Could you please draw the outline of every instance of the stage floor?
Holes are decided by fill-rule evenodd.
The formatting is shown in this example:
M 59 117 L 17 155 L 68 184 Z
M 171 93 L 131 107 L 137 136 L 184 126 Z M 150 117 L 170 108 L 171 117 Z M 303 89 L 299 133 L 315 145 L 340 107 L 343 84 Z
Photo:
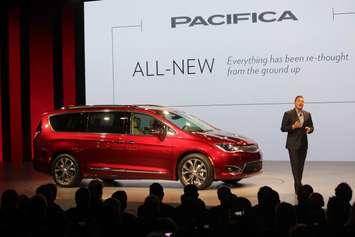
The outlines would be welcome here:
M 264 161 L 263 173 L 243 180 L 238 184 L 231 187 L 234 194 L 248 198 L 254 206 L 257 201 L 257 193 L 259 188 L 266 185 L 271 187 L 277 191 L 280 195 L 280 200 L 296 204 L 296 197 L 293 190 L 293 181 L 289 162 L 283 161 Z M 334 194 L 334 190 L 337 184 L 341 182 L 346 182 L 355 190 L 355 162 L 314 162 L 306 161 L 303 183 L 312 185 L 315 191 L 320 193 L 324 196 L 325 202 Z M 128 211 L 135 213 L 136 207 L 143 202 L 149 191 L 149 185 L 153 182 L 160 182 L 163 186 L 165 190 L 165 194 L 164 201 L 171 204 L 176 205 L 180 202 L 180 196 L 183 192 L 183 188 L 179 181 L 145 180 L 115 180 L 115 182 L 109 183 L 105 183 L 104 194 L 104 198 L 110 197 L 112 193 L 118 190 L 126 190 L 128 197 Z M 19 194 L 33 195 L 36 188 L 41 184 L 53 182 L 52 178 L 48 175 L 37 172 L 32 167 L 31 163 L 25 163 L 17 166 L 0 163 L 0 193 L 9 188 L 14 188 Z M 62 188 L 58 188 L 57 202 L 65 209 L 74 206 L 74 195 L 77 188 Z M 215 181 L 208 190 L 200 191 L 200 198 L 205 201 L 207 207 L 219 204 L 216 191 L 218 187 L 224 183 Z M 83 180 L 84 184 L 90 180 Z

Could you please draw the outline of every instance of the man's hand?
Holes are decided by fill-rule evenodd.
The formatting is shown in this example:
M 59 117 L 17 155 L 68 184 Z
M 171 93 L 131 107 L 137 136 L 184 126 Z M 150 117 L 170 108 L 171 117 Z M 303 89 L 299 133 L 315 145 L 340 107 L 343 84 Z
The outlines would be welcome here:
M 305 127 L 305 131 L 308 135 L 311 131 L 311 128 L 309 127 Z
M 292 125 L 292 129 L 301 128 L 302 126 L 301 122 L 298 120 Z

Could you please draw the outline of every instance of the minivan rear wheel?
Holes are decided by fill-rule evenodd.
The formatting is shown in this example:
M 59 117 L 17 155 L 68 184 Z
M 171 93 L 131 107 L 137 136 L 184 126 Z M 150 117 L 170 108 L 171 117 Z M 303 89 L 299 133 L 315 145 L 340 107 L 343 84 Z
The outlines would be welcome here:
M 68 154 L 62 154 L 57 156 L 53 162 L 52 167 L 52 175 L 55 182 L 59 185 L 65 187 L 69 187 L 78 186 L 80 183 L 81 179 L 79 166 L 75 158 Z
M 186 156 L 181 160 L 178 166 L 178 176 L 181 183 L 185 186 L 189 184 L 193 184 L 199 189 L 204 189 L 210 186 L 213 181 L 213 169 L 211 163 L 207 157 L 202 154 L 198 153 L 194 153 Z

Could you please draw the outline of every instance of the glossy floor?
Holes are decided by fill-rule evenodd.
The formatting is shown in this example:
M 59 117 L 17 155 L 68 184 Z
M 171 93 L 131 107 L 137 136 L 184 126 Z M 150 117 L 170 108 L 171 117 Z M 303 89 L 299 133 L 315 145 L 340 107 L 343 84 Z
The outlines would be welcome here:
M 297 202 L 293 189 L 293 181 L 289 162 L 283 161 L 264 161 L 264 172 L 259 175 L 242 180 L 239 184 L 231 187 L 234 194 L 248 198 L 254 205 L 257 201 L 257 191 L 262 186 L 267 185 L 279 192 L 281 200 L 289 202 L 293 204 Z M 315 191 L 320 193 L 324 196 L 326 203 L 330 196 L 334 195 L 334 190 L 337 184 L 341 182 L 347 182 L 355 191 L 355 162 L 311 162 L 307 161 L 305 169 L 303 183 L 312 185 Z M 184 190 L 180 182 L 153 180 L 116 180 L 111 183 L 105 183 L 104 194 L 104 198 L 110 197 L 112 193 L 118 190 L 126 190 L 129 199 L 128 210 L 134 213 L 137 206 L 143 202 L 149 191 L 149 185 L 153 182 L 160 182 L 163 186 L 165 190 L 165 194 L 164 201 L 171 204 L 176 205 L 180 202 L 180 196 Z M 0 164 L 0 194 L 7 188 L 15 188 L 19 193 L 31 196 L 39 185 L 44 183 L 53 182 L 50 176 L 38 172 L 33 169 L 31 163 L 25 163 L 17 165 Z M 77 188 L 58 188 L 57 202 L 65 209 L 74 205 L 74 195 Z M 219 186 L 224 184 L 221 182 L 214 182 L 211 187 L 207 190 L 200 191 L 200 198 L 205 201 L 208 206 L 218 205 L 218 200 L 216 191 Z M 83 180 L 83 185 L 87 184 L 91 180 Z

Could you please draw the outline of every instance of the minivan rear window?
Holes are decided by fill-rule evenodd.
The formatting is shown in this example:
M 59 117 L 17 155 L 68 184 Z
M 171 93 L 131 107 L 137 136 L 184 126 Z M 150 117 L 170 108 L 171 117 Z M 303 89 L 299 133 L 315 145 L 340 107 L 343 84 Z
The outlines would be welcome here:
M 86 131 L 86 119 L 84 113 L 66 113 L 68 114 L 55 115 L 50 117 L 50 123 L 52 127 L 55 131 L 62 132 L 82 132 Z
M 129 133 L 130 123 L 130 113 L 128 112 L 112 111 L 108 112 L 90 112 L 89 115 L 88 131 L 90 132 L 101 133 L 110 133 L 127 134 Z

